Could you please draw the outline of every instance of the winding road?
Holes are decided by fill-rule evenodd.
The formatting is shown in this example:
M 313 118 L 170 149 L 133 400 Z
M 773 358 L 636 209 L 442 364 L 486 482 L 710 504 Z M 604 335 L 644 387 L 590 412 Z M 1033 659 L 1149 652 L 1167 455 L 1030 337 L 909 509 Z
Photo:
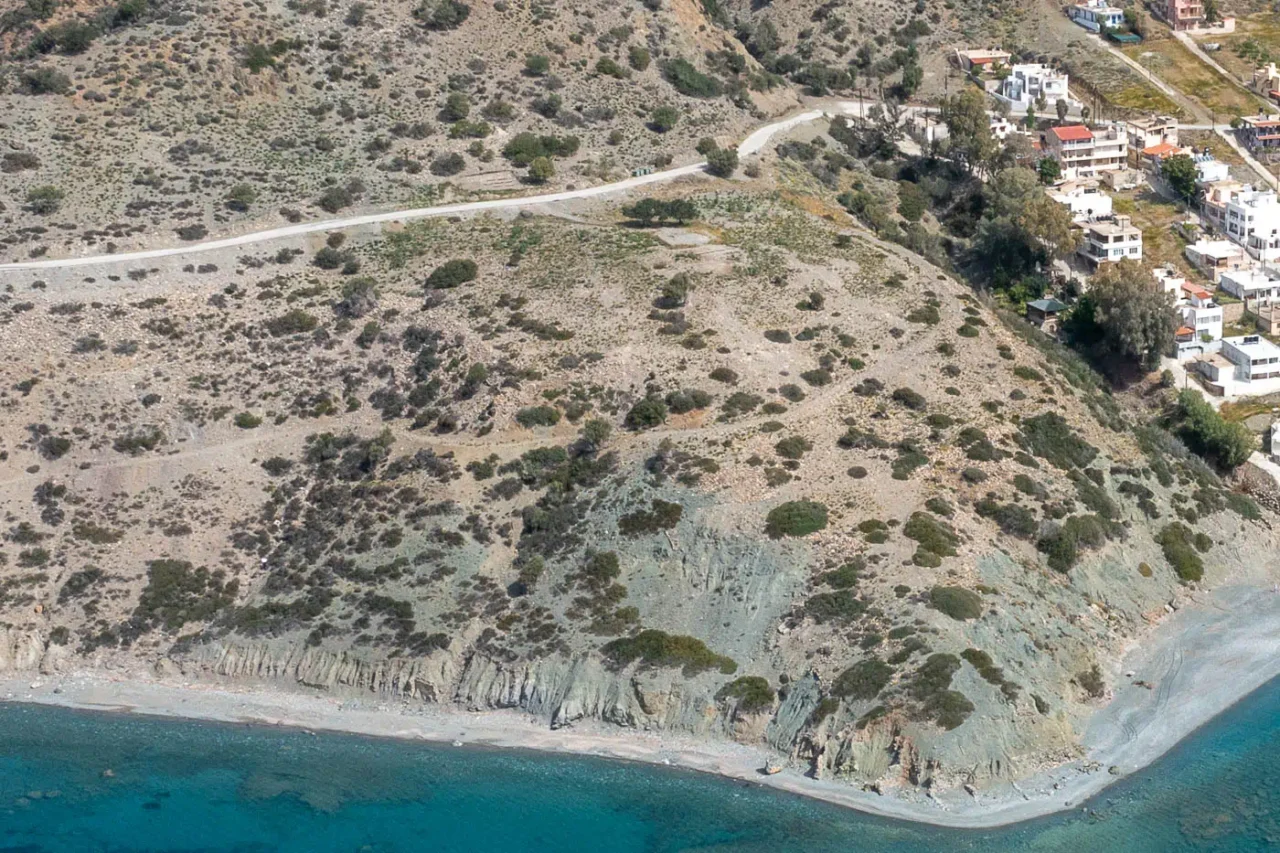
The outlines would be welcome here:
M 81 267 L 107 263 L 129 263 L 169 257 L 182 256 L 252 245 L 276 240 L 367 225 L 502 210 L 515 210 L 562 202 L 610 195 L 705 173 L 706 162 L 695 163 L 589 187 L 538 195 L 511 197 L 374 213 L 283 226 L 206 241 L 146 250 L 76 257 L 46 259 L 0 264 L 0 272 Z M 745 158 L 757 154 L 778 134 L 805 123 L 826 117 L 866 115 L 875 102 L 839 100 L 763 125 L 745 138 L 737 147 L 739 158 Z M 1225 128 L 1199 124 L 1180 125 L 1186 129 L 1214 129 L 1260 173 L 1269 176 L 1268 171 L 1254 160 Z M 902 112 L 902 120 L 927 113 L 937 113 L 936 107 L 906 107 Z
M 320 232 L 388 222 L 466 214 L 505 209 L 518 209 L 618 193 L 703 173 L 707 164 L 703 161 L 658 172 L 585 188 L 538 195 L 505 198 L 368 214 L 285 226 L 219 239 L 164 248 L 111 254 L 0 264 L 0 272 L 76 267 L 105 263 L 126 263 L 227 249 Z M 765 125 L 751 133 L 737 148 L 739 156 L 746 157 L 760 152 L 776 134 L 827 115 L 855 115 L 871 105 L 851 102 L 840 102 L 829 109 L 811 109 Z

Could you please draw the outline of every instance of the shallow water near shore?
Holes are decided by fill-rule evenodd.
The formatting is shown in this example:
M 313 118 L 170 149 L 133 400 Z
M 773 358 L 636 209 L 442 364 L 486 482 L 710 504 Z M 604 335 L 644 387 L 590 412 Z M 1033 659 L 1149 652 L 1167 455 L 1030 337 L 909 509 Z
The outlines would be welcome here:
M 1213 721 L 1147 770 L 1123 780 L 1088 803 L 1092 815 L 1075 811 L 996 830 L 951 830 L 899 822 L 708 775 L 601 759 L 437 745 L 259 727 L 137 717 L 0 703 L 0 853 L 188 851 L 250 853 L 320 851 L 399 853 L 403 851 L 721 851 L 1012 851 L 1016 850 L 1251 851 L 1280 846 L 1280 682 L 1276 679 Z

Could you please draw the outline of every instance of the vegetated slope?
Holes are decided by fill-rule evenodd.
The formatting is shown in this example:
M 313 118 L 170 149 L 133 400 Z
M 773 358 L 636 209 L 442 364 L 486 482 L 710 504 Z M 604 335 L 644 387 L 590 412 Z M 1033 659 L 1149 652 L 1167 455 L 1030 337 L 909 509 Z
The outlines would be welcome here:
M 617 179 L 637 168 L 696 159 L 695 142 L 705 136 L 737 137 L 757 123 L 754 100 L 773 111 L 787 108 L 788 95 L 749 90 L 748 62 L 710 67 L 707 51 L 741 51 L 686 1 L 656 4 L 425 1 L 419 4 L 321 0 L 193 3 L 188 0 L 125 0 L 67 4 L 37 0 L 6 0 L 0 6 L 0 170 L 0 234 L 6 259 L 123 247 L 199 237 L 224 227 L 327 216 L 338 210 L 430 202 L 443 196 L 520 190 L 537 155 L 550 158 L 552 187 Z M 653 112 L 666 105 L 675 118 L 654 124 Z M 522 131 L 551 139 L 517 142 Z
M 1157 431 L 1134 432 L 1086 368 L 1018 325 L 1007 327 L 955 281 L 917 258 L 793 206 L 774 193 L 722 186 L 694 195 L 709 243 L 675 251 L 603 208 L 581 223 L 539 218 L 420 223 L 379 236 L 318 241 L 304 258 L 285 251 L 188 272 L 139 270 L 118 280 L 26 283 L 3 297 L 6 456 L 0 468 L 6 524 L 0 618 L 9 628 L 1 658 L 53 670 L 94 660 L 287 681 L 477 707 L 521 707 L 559 725 L 581 718 L 767 744 L 826 773 L 864 782 L 949 784 L 1021 772 L 1074 753 L 1075 726 L 1106 691 L 1116 654 L 1191 583 L 1215 584 L 1277 544 L 1254 507 Z

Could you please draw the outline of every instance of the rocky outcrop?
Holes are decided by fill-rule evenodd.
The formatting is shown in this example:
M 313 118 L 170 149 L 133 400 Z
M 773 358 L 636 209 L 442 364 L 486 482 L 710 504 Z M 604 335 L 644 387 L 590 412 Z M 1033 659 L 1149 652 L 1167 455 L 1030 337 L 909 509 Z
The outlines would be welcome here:
M 41 667 L 50 648 L 46 641 L 38 632 L 4 627 L 0 627 L 0 672 L 35 670 Z
M 451 694 L 450 686 L 455 678 L 455 656 L 445 649 L 424 658 L 369 661 L 347 654 L 293 646 L 278 651 L 266 645 L 239 646 L 228 644 L 205 646 L 195 654 L 193 662 L 217 675 L 225 677 L 289 681 L 319 689 L 349 688 L 353 690 L 428 702 L 446 701 Z

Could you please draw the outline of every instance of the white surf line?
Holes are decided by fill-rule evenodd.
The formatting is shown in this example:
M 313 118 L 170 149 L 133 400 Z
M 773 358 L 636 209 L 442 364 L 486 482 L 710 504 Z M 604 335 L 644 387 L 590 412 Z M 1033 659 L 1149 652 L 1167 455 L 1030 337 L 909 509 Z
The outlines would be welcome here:
M 166 248 L 112 254 L 0 264 L 0 272 L 78 267 L 107 263 L 125 263 L 194 254 L 249 245 L 324 231 L 337 230 L 371 224 L 509 209 L 516 209 L 601 196 L 704 173 L 706 162 L 692 164 L 586 188 L 532 196 L 496 199 L 393 211 L 299 224 L 252 232 L 232 237 Z M 778 133 L 829 114 L 816 108 L 761 127 L 748 136 L 737 148 L 740 158 L 756 154 Z

